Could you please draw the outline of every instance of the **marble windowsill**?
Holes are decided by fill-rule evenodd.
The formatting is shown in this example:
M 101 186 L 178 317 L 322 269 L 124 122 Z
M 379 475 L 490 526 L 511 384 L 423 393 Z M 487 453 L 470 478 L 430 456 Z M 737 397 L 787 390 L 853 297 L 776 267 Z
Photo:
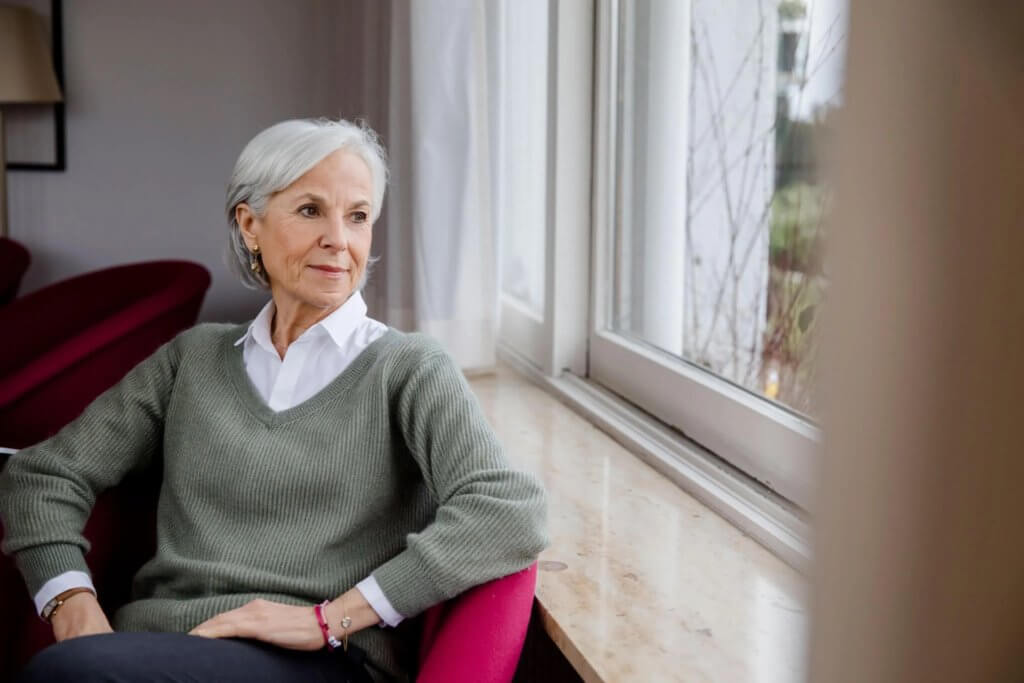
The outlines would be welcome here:
M 796 681 L 804 678 L 807 625 L 805 580 L 786 564 L 647 465 L 551 395 L 503 365 L 496 374 L 473 377 L 470 382 L 513 463 L 542 477 L 549 494 L 549 528 L 552 544 L 541 556 L 537 597 L 548 633 L 585 681 Z

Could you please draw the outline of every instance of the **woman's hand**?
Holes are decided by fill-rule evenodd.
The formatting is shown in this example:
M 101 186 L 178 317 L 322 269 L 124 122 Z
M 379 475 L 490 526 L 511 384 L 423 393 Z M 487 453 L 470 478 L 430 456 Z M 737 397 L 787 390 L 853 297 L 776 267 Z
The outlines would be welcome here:
M 96 597 L 92 593 L 82 592 L 70 596 L 54 613 L 51 620 L 54 636 L 57 642 L 72 638 L 89 635 L 114 632 Z
M 219 614 L 193 628 L 190 634 L 210 638 L 246 638 L 260 640 L 285 648 L 299 650 L 317 650 L 324 647 L 324 640 L 312 606 L 299 606 L 287 605 L 264 600 L 254 600 L 236 609 Z
M 325 647 L 324 637 L 319 625 L 312 605 L 306 606 L 287 605 L 264 600 L 255 600 L 237 609 L 222 613 L 196 626 L 189 634 L 212 638 L 225 638 L 232 637 L 256 639 L 286 648 L 300 650 L 316 650 Z M 364 628 L 380 623 L 380 618 L 358 590 L 353 588 L 329 603 L 323 612 L 332 634 L 340 640 L 346 632 L 350 635 Z M 351 623 L 347 631 L 340 626 L 344 617 L 350 617 Z

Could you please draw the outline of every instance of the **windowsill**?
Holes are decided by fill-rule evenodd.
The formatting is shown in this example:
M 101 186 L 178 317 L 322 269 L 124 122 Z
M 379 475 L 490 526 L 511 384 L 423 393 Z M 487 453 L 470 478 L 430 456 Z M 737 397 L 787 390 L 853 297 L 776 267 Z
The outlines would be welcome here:
M 546 632 L 586 681 L 653 680 L 793 680 L 803 678 L 806 632 L 805 581 L 794 569 L 637 457 L 562 402 L 502 364 L 495 375 L 474 377 L 470 382 L 513 462 L 541 477 L 549 493 L 549 528 L 552 544 L 541 556 L 537 595 Z

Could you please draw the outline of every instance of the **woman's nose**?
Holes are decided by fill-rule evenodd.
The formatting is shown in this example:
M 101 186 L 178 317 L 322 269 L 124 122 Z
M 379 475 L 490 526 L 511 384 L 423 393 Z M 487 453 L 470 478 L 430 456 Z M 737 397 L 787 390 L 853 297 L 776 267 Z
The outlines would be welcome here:
M 321 236 L 321 246 L 325 248 L 332 248 L 343 249 L 347 248 L 347 238 L 344 217 L 339 215 L 330 215 L 324 223 L 324 230 Z

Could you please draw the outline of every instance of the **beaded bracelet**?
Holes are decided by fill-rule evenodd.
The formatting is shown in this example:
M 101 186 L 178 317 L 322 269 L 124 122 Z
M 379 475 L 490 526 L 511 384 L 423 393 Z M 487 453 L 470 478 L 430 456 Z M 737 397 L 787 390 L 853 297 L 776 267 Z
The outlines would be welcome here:
M 332 651 L 342 646 L 341 642 L 331 634 L 323 613 L 323 609 L 330 603 L 327 599 L 321 603 L 314 606 L 314 611 L 326 644 Z

